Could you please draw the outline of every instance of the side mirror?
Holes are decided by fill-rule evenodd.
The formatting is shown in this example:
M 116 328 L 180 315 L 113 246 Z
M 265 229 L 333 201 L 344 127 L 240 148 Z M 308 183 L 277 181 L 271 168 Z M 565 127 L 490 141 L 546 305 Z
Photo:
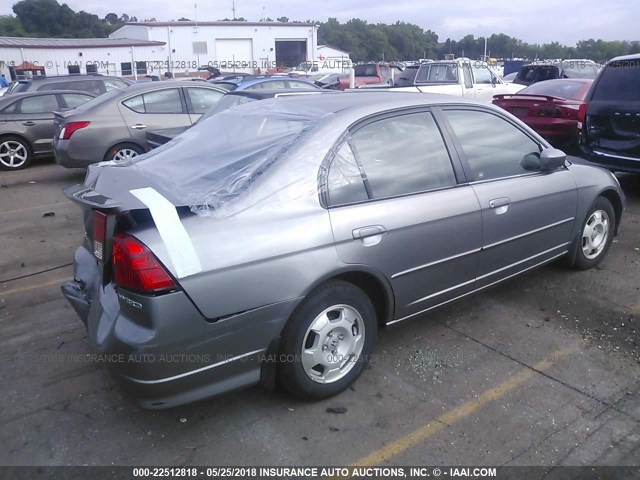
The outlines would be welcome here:
M 552 171 L 560 167 L 564 166 L 567 158 L 566 154 L 561 150 L 553 148 L 549 148 L 542 151 L 540 155 L 540 167 L 542 171 Z

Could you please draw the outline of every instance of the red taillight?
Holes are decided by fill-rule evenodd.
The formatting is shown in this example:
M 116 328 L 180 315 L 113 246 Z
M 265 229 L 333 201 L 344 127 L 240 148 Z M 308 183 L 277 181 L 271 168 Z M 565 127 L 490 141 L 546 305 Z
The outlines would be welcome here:
M 579 107 L 577 118 L 578 122 L 583 123 L 584 123 L 586 116 L 587 108 L 588 104 L 586 103 L 581 103 Z
M 93 255 L 99 260 L 104 260 L 104 249 L 106 241 L 107 219 L 107 215 L 97 210 L 93 210 L 92 229 Z
M 80 129 L 87 127 L 91 123 L 88 121 L 80 121 L 78 122 L 71 122 L 65 125 L 60 132 L 59 139 L 68 140 L 74 132 Z
M 175 283 L 160 263 L 147 247 L 131 236 L 126 234 L 119 234 L 113 237 L 112 258 L 114 282 L 124 288 L 145 293 L 157 293 L 175 288 Z

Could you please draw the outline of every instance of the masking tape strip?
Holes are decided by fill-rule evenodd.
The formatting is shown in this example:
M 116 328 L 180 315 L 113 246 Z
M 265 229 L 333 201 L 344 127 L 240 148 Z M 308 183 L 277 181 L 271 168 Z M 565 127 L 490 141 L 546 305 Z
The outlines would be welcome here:
M 177 213 L 175 206 L 153 188 L 148 187 L 129 191 L 148 207 L 161 238 L 164 243 L 179 279 L 199 272 L 203 269 L 193 244 Z

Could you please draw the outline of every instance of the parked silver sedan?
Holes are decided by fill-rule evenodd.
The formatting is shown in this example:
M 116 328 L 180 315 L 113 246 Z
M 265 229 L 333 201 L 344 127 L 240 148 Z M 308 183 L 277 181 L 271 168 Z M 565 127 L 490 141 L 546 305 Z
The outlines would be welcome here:
M 57 163 L 68 168 L 86 167 L 92 163 L 113 159 L 118 160 L 128 159 L 143 153 L 146 149 L 145 130 L 152 129 L 189 126 L 195 122 L 227 92 L 223 89 L 204 82 L 171 81 L 149 82 L 132 85 L 125 89 L 108 92 L 73 111 L 55 113 L 56 133 L 53 143 Z
M 75 278 L 61 289 L 87 326 L 90 342 L 125 387 L 144 408 L 166 408 L 255 384 L 279 384 L 295 395 L 318 399 L 336 394 L 356 380 L 373 350 L 378 327 L 425 316 L 429 311 L 561 258 L 580 269 L 595 267 L 607 253 L 623 214 L 624 195 L 611 172 L 571 161 L 516 118 L 498 108 L 448 96 L 378 92 L 355 92 L 335 95 L 310 95 L 248 103 L 208 118 L 165 145 L 128 162 L 108 162 L 91 166 L 84 184 L 67 189 L 67 195 L 85 209 L 86 241 L 75 253 Z

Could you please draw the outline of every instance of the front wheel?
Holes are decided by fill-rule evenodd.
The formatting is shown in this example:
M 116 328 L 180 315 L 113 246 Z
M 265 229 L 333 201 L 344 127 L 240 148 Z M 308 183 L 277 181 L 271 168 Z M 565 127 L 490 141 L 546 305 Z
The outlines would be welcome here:
M 578 238 L 577 248 L 574 266 L 580 269 L 588 269 L 597 266 L 603 259 L 606 255 L 612 242 L 616 224 L 615 213 L 610 201 L 603 197 L 598 197 L 587 214 L 582 226 L 581 233 Z
M 361 289 L 347 282 L 333 281 L 313 291 L 294 312 L 283 330 L 278 371 L 279 382 L 289 392 L 299 397 L 308 398 L 324 398 L 337 394 L 353 383 L 362 372 L 375 343 L 377 324 L 375 310 L 369 298 Z

